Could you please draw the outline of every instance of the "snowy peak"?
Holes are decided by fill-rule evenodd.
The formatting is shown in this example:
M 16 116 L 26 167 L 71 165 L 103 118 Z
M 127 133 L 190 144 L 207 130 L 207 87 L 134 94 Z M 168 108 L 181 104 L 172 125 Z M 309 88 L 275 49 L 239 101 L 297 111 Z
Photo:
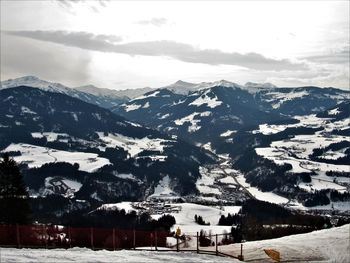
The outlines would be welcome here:
M 195 86 L 196 84 L 188 82 L 182 81 L 183 80 L 179 80 L 174 83 L 168 86 L 169 87 L 178 87 L 191 86 Z
M 63 85 L 59 83 L 50 82 L 45 80 L 40 79 L 34 76 L 25 76 L 20 78 L 6 80 L 1 82 L 1 89 L 16 88 L 14 87 L 26 86 L 40 89 L 46 91 L 64 94 L 72 97 L 80 99 L 86 102 L 94 104 L 104 108 L 110 108 L 115 106 L 127 100 L 126 98 L 121 97 L 114 94 L 113 90 L 100 89 L 92 85 L 81 87 L 78 89 L 71 88 Z
M 219 80 L 221 81 L 209 82 L 203 82 L 195 86 L 194 89 L 198 90 L 209 89 L 214 87 L 218 87 L 235 88 L 241 88 L 241 86 L 239 84 L 232 82 L 224 80 Z
M 213 86 L 229 87 L 241 87 L 241 86 L 233 82 L 232 82 L 225 80 L 221 80 L 219 81 L 213 82 Z
M 74 88 L 77 90 L 97 96 L 108 97 L 117 98 L 121 98 L 126 99 L 127 96 L 123 95 L 122 95 L 116 90 L 107 89 L 103 88 L 99 88 L 93 85 L 84 85 L 86 86 L 81 86 Z
M 274 84 L 268 82 L 266 83 L 261 83 L 247 82 L 244 86 L 244 87 L 249 88 L 263 88 L 270 89 L 277 88 L 277 86 L 273 85 Z
M 27 86 L 37 88 L 44 90 L 57 92 L 60 93 L 67 93 L 67 89 L 70 89 L 62 84 L 50 82 L 37 78 L 39 77 L 33 76 L 25 76 L 19 78 L 6 80 L 1 82 L 1 89 L 11 88 L 21 86 Z
M 178 80 L 178 81 L 174 83 L 164 87 L 161 89 L 167 89 L 177 94 L 186 95 L 190 92 L 196 90 L 196 88 L 195 88 L 197 84 L 192 83 L 183 81 L 182 80 Z

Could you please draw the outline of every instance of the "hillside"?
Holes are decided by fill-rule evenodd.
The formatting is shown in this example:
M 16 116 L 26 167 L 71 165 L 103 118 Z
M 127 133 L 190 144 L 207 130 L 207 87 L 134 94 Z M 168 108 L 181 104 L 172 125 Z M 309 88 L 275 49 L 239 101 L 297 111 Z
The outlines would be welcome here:
M 167 177 L 174 196 L 179 196 L 191 193 L 196 193 L 195 182 L 199 175 L 198 168 L 201 164 L 214 162 L 215 157 L 211 154 L 182 141 L 141 126 L 114 114 L 107 110 L 60 93 L 55 93 L 29 87 L 21 87 L 0 90 L 1 107 L 0 125 L 0 147 L 3 152 L 10 152 L 22 166 L 26 181 L 32 194 L 42 196 L 50 194 L 56 194 L 88 200 L 107 201 L 115 200 L 144 198 L 152 194 L 158 182 Z

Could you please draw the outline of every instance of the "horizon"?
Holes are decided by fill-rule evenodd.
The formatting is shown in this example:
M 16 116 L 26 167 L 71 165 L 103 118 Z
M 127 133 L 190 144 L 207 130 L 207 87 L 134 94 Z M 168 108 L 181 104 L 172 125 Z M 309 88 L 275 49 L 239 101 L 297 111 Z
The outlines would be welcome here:
M 279 87 L 292 87 L 311 86 L 349 89 L 349 28 L 350 18 L 348 1 L 309 1 L 303 2 L 247 1 L 220 2 L 202 1 L 179 2 L 137 1 L 128 2 L 103 0 L 95 1 L 1 1 L 1 80 L 14 79 L 22 76 L 33 75 L 39 78 L 73 87 L 88 85 L 114 90 L 136 89 L 145 87 L 158 88 L 166 86 L 179 80 L 192 83 L 210 82 L 224 79 L 236 83 L 271 83 Z
M 253 82 L 249 81 L 243 84 L 242 83 L 238 83 L 234 81 L 224 79 L 205 82 L 201 82 L 195 83 L 180 79 L 172 83 L 162 86 L 154 87 L 148 86 L 131 88 L 121 89 L 114 89 L 102 87 L 99 87 L 89 83 L 77 86 L 70 86 L 65 84 L 65 83 L 53 81 L 46 79 L 40 78 L 36 76 L 32 75 L 27 75 L 25 76 L 18 77 L 2 80 L 0 80 L 1 84 L 3 82 L 26 78 L 30 77 L 31 78 L 35 78 L 39 80 L 55 84 L 59 84 L 72 89 L 88 87 L 91 87 L 103 90 L 104 89 L 115 91 L 122 91 L 142 89 L 150 89 L 154 90 L 166 88 L 175 84 L 179 82 L 183 82 L 191 85 L 198 86 L 202 84 L 213 84 L 219 82 L 226 82 L 237 85 L 241 87 L 246 87 L 250 84 L 257 85 L 258 87 L 267 88 L 261 86 L 266 84 L 274 86 L 274 88 L 291 88 L 289 89 L 297 88 L 301 88 L 314 87 L 323 89 L 330 88 L 343 90 L 348 91 L 350 90 L 348 88 L 342 89 L 342 88 L 327 86 L 316 86 L 312 85 L 294 86 L 278 86 L 273 83 L 268 82 L 262 83 Z

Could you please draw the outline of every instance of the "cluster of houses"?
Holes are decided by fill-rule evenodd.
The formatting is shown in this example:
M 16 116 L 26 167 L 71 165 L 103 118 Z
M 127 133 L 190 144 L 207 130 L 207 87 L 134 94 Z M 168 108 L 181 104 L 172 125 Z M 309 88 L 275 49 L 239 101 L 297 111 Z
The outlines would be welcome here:
M 167 202 L 163 201 L 142 201 L 144 202 L 133 203 L 131 204 L 134 209 L 141 211 L 146 211 L 150 214 L 164 214 L 177 213 L 181 211 L 181 206 Z

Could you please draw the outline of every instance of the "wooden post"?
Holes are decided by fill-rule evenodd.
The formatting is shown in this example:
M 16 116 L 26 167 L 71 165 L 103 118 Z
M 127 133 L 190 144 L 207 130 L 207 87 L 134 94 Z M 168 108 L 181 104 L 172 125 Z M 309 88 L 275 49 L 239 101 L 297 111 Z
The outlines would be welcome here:
M 177 252 L 179 252 L 179 238 L 180 237 L 176 236 L 176 242 Z
M 196 241 L 197 253 L 199 253 L 199 235 L 197 231 L 197 237 Z
M 238 257 L 238 260 L 243 261 L 244 261 L 243 250 L 243 244 L 241 244 L 241 253 Z
M 91 249 L 94 249 L 94 246 L 93 237 L 94 239 L 93 234 L 93 227 L 91 227 L 90 230 L 90 237 Z
M 112 235 L 113 249 L 114 251 L 115 249 L 115 228 L 113 228 Z
M 135 229 L 133 229 L 133 247 L 134 251 L 136 248 L 136 236 Z
M 69 225 L 68 227 L 68 233 L 69 245 L 70 249 L 72 247 L 71 244 L 71 230 Z
M 218 234 L 216 234 L 216 244 L 215 242 L 216 248 L 216 256 L 218 256 Z
M 155 233 L 155 250 L 157 250 L 157 230 Z
M 20 236 L 19 227 L 17 223 L 16 225 L 16 234 L 17 242 L 17 246 L 19 249 L 21 245 L 20 242 Z

